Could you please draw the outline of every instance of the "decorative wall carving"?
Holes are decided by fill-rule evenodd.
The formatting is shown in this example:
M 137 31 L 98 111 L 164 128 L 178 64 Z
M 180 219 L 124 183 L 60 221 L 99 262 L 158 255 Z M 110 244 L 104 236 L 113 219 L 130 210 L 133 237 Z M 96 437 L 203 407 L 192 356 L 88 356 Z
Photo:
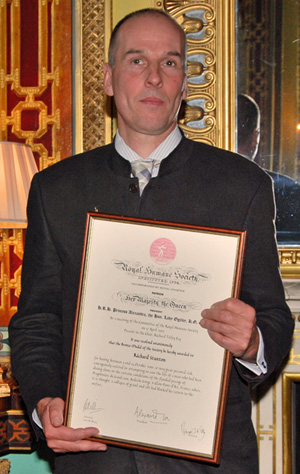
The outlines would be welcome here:
M 194 1 L 166 1 L 156 1 L 156 7 L 165 10 L 175 18 L 186 33 L 188 49 L 188 96 L 179 122 L 186 135 L 193 140 L 200 141 L 225 148 L 234 149 L 234 131 L 232 127 L 234 123 L 235 107 L 234 102 L 230 102 L 230 98 L 235 92 L 235 82 L 232 68 L 217 59 L 222 56 L 221 46 L 218 34 L 221 22 L 217 22 L 217 17 L 222 19 L 223 9 L 221 3 L 214 0 L 198 2 Z M 231 23 L 222 24 L 224 42 L 228 48 L 226 57 L 229 58 L 228 51 L 233 47 Z M 222 110 L 222 102 L 220 98 L 219 83 L 226 83 L 228 87 L 226 96 L 228 100 L 227 106 Z M 228 5 L 229 9 L 233 7 L 233 2 L 229 0 Z M 226 130 L 227 137 L 222 133 Z M 217 50 L 217 41 L 220 45 Z
M 300 248 L 280 248 L 279 251 L 280 263 L 281 267 L 281 271 L 285 278 L 299 278 L 300 270 Z
M 83 0 L 81 9 L 82 15 L 82 117 L 78 119 L 83 121 L 82 137 L 83 139 L 83 150 L 91 149 L 111 141 L 112 137 L 112 122 L 110 119 L 110 100 L 106 99 L 103 89 L 103 64 L 105 60 L 105 47 L 110 35 L 111 21 L 110 1 L 100 0 Z

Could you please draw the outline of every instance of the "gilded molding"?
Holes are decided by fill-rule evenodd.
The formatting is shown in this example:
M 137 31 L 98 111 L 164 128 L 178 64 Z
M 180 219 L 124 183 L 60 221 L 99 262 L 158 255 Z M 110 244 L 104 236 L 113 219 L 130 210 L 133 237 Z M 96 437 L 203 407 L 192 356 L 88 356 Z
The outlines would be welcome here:
M 77 32 L 80 38 L 75 38 L 77 45 L 77 49 L 81 50 L 77 54 L 81 56 L 82 64 L 82 77 L 75 84 L 75 93 L 79 92 L 82 96 L 79 108 L 76 108 L 76 114 L 77 130 L 74 132 L 78 134 L 76 145 L 76 152 L 93 148 L 112 141 L 112 123 L 110 107 L 110 100 L 106 98 L 103 89 L 103 64 L 105 61 L 105 52 L 107 49 L 107 42 L 110 36 L 111 28 L 111 1 L 103 0 L 84 0 L 80 3 L 76 2 L 75 8 L 79 11 L 82 23 L 81 32 Z
M 288 364 L 299 366 L 300 364 L 300 351 L 299 353 L 300 345 L 300 329 L 295 328 L 297 329 L 294 330 L 293 341 L 293 345 L 290 351 L 289 355 L 289 359 Z
M 292 398 L 292 384 L 295 382 L 300 384 L 300 374 L 287 372 L 282 375 L 282 399 L 284 410 L 282 411 L 283 433 L 282 431 L 283 447 L 282 445 L 283 453 L 283 474 L 289 474 L 294 471 L 292 465 L 293 453 L 293 447 L 295 450 L 299 448 L 293 445 L 293 434 L 292 436 L 293 428 L 293 415 Z
M 156 1 L 155 6 L 166 11 L 173 16 L 182 27 L 187 36 L 188 80 L 188 95 L 179 122 L 186 135 L 192 139 L 231 150 L 235 149 L 235 99 L 235 81 L 234 54 L 234 0 L 228 0 L 226 7 L 215 0 L 211 0 L 199 2 L 195 1 L 165 1 Z M 225 85 L 227 94 L 222 91 Z
M 300 278 L 300 248 L 290 247 L 292 248 L 281 248 L 280 246 L 279 251 L 280 267 L 283 278 Z
M 259 455 L 260 455 L 260 459 L 262 458 L 261 453 L 263 447 L 263 443 L 266 441 L 272 443 L 272 460 L 273 466 L 276 466 L 276 440 L 277 422 L 276 405 L 277 401 L 276 394 L 276 386 L 273 386 L 270 390 L 270 396 L 272 408 L 272 418 L 268 420 L 268 422 L 266 425 L 262 420 L 261 414 L 265 408 L 261 401 L 256 402 L 256 425 L 255 427 L 257 439 Z M 259 388 L 257 392 L 259 395 Z

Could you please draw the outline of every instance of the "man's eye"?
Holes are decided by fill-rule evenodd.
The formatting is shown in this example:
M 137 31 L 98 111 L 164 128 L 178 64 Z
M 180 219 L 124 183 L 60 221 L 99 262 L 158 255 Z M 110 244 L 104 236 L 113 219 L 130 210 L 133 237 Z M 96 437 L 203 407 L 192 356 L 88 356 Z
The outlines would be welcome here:
M 142 64 L 142 60 L 140 59 L 133 59 L 132 62 L 134 64 Z
M 174 66 L 177 64 L 172 60 L 168 60 L 164 63 L 168 66 Z

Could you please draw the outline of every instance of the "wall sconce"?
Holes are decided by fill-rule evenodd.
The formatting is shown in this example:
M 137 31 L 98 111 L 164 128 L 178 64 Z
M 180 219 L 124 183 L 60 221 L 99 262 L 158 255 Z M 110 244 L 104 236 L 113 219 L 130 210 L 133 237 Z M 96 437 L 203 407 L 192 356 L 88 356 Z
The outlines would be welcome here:
M 0 228 L 10 229 L 17 228 L 27 228 L 26 208 L 28 193 L 32 177 L 38 171 L 31 148 L 30 146 L 23 143 L 19 143 L 0 141 Z

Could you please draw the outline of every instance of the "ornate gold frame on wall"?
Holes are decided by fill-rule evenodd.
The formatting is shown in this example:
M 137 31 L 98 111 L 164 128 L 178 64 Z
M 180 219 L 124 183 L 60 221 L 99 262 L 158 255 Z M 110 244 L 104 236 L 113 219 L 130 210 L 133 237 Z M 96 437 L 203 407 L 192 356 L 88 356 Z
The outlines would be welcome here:
M 112 0 L 73 0 L 74 14 L 74 41 L 73 52 L 75 69 L 73 70 L 74 92 L 73 96 L 74 118 L 74 152 L 76 153 L 109 143 L 112 139 L 112 125 L 110 102 L 106 97 L 103 90 L 103 65 L 105 61 L 105 55 L 108 49 L 108 44 L 112 28 Z
M 236 102 L 236 89 L 235 85 L 236 65 L 235 36 L 235 0 L 220 1 L 216 0 L 207 0 L 199 2 L 192 0 L 180 0 L 162 1 L 154 0 L 148 5 L 165 10 L 179 22 L 187 34 L 188 42 L 188 94 L 184 115 L 180 120 L 180 124 L 187 136 L 192 139 L 205 142 L 226 149 L 235 150 L 236 146 L 235 106 Z M 113 131 L 110 102 L 105 97 L 102 86 L 103 76 L 102 70 L 112 25 L 112 0 L 75 0 L 75 22 L 76 40 L 74 53 L 76 67 L 74 72 L 75 82 L 74 96 L 75 110 L 75 151 L 78 152 L 111 142 Z M 279 247 L 281 271 L 284 278 L 300 278 L 300 248 L 293 247 L 285 248 Z
M 282 391 L 283 391 L 282 404 L 283 408 L 284 406 L 283 417 L 283 474 L 289 474 L 292 472 L 293 446 L 293 439 L 292 435 L 293 427 L 293 410 L 292 387 L 292 383 L 300 383 L 300 373 L 283 373 L 282 378 L 283 378 Z M 294 446 L 294 449 L 297 449 L 297 446 Z

